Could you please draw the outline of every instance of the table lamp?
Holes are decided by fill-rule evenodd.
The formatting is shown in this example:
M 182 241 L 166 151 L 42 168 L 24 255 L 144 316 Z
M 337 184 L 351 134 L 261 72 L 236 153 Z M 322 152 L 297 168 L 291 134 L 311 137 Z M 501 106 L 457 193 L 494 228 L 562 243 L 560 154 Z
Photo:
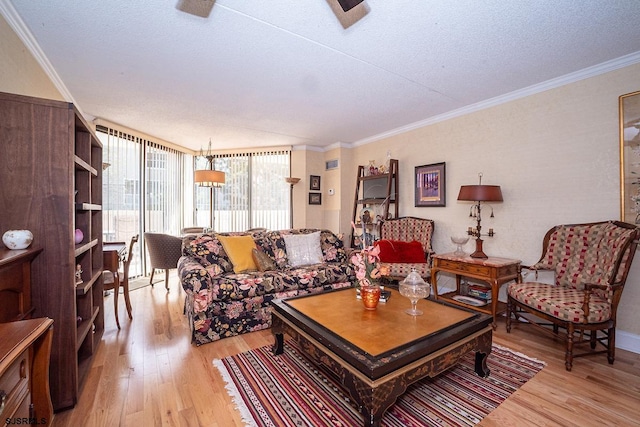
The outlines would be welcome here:
M 476 237 L 476 250 L 470 256 L 473 258 L 481 258 L 485 259 L 489 257 L 483 251 L 483 243 L 481 231 L 481 202 L 502 202 L 503 200 L 500 186 L 494 185 L 481 185 L 482 173 L 479 173 L 479 185 L 465 185 L 461 186 L 457 200 L 462 201 L 470 201 L 477 202 L 470 208 L 470 217 L 476 218 L 477 224 L 475 228 L 469 227 L 466 234 Z M 491 237 L 495 234 L 491 227 L 486 235 Z M 491 216 L 494 217 L 492 209 Z

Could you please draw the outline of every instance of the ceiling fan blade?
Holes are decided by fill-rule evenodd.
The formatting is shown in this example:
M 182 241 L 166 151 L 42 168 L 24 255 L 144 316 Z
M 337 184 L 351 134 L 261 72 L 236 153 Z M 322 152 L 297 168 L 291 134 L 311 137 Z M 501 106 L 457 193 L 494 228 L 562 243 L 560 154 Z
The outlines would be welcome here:
M 178 0 L 178 4 L 176 6 L 177 9 L 186 13 L 205 18 L 209 16 L 213 7 L 215 0 Z
M 350 10 L 359 4 L 364 0 L 338 0 L 338 2 L 344 11 L 346 12 Z

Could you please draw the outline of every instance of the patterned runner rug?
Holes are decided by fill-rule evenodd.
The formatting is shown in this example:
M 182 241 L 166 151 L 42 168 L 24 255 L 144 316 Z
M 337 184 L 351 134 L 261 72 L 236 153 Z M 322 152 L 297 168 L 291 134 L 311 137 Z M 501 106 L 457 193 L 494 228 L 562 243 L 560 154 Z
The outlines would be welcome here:
M 296 342 L 286 341 L 284 354 L 274 357 L 270 345 L 233 356 L 213 361 L 226 383 L 226 387 L 246 423 L 251 426 L 363 426 L 363 418 L 358 412 L 349 396 L 331 376 L 327 376 L 310 362 L 298 349 Z M 432 379 L 428 378 L 412 385 L 385 414 L 382 421 L 383 426 L 405 427 L 412 426 L 474 426 L 544 367 L 544 363 L 494 344 L 487 363 L 492 373 L 486 379 L 478 377 L 474 371 L 474 356 L 472 352 L 455 367 Z

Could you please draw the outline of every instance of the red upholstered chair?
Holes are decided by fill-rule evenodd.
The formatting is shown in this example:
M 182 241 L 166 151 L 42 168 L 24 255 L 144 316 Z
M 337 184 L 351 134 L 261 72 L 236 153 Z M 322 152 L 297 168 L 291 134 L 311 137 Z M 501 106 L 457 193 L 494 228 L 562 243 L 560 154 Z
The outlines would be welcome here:
M 395 279 L 403 279 L 415 268 L 422 278 L 429 281 L 431 274 L 431 257 L 434 253 L 431 242 L 434 228 L 434 220 L 412 217 L 403 217 L 384 221 L 380 227 L 380 239 L 377 243 L 380 247 L 380 262 L 389 266 L 389 277 Z
M 615 360 L 615 334 L 617 309 L 640 236 L 640 230 L 632 225 L 617 221 L 604 222 L 555 226 L 547 232 L 543 241 L 543 253 L 539 262 L 532 266 L 522 268 L 531 271 L 521 283 L 512 283 L 507 288 L 508 295 L 506 328 L 509 333 L 513 322 L 522 321 L 558 338 L 560 329 L 566 332 L 565 368 L 571 370 L 574 357 L 606 353 L 610 364 Z M 555 283 L 542 283 L 537 280 L 539 270 L 552 270 Z M 581 349 L 579 354 L 574 354 L 574 346 L 588 343 L 590 348 Z M 596 350 L 597 344 L 604 346 L 604 350 Z M 576 339 L 575 331 L 580 332 Z M 527 276 L 533 276 L 530 281 Z

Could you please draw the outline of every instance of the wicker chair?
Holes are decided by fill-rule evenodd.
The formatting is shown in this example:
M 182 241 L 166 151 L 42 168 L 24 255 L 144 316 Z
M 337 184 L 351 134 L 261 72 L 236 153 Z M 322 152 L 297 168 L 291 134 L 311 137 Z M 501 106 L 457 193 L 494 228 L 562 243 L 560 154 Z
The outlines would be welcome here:
M 509 333 L 513 322 L 530 325 L 557 338 L 560 328 L 566 330 L 565 366 L 567 371 L 571 371 L 574 357 L 603 353 L 607 353 L 608 363 L 613 364 L 615 356 L 615 334 L 617 309 L 640 236 L 640 230 L 632 225 L 617 221 L 555 226 L 547 232 L 543 241 L 543 254 L 539 262 L 532 266 L 522 268 L 531 271 L 524 277 L 535 274 L 533 281 L 526 280 L 511 284 L 506 288 L 508 294 L 506 328 Z M 538 282 L 539 270 L 552 270 L 555 284 Z M 574 355 L 574 345 L 588 344 L 590 348 Z M 597 344 L 604 346 L 604 350 L 596 351 Z M 580 332 L 578 340 L 574 336 L 576 331 Z
M 165 269 L 165 288 L 169 291 L 169 271 L 176 268 L 179 259 L 181 255 L 182 242 L 182 238 L 170 235 L 159 233 L 154 233 L 146 232 L 144 237 L 148 253 L 150 258 L 151 268 L 150 284 L 153 286 L 153 278 L 156 269 Z
M 129 295 L 129 270 L 133 255 L 133 247 L 137 241 L 138 243 L 139 235 L 135 235 L 130 242 L 126 256 L 122 263 L 123 267 L 122 271 L 113 272 L 107 270 L 103 271 L 103 287 L 105 291 L 114 290 L 114 308 L 116 324 L 118 329 L 121 329 L 118 314 L 119 289 L 121 285 L 123 289 L 125 303 L 129 319 L 132 319 L 132 310 Z

